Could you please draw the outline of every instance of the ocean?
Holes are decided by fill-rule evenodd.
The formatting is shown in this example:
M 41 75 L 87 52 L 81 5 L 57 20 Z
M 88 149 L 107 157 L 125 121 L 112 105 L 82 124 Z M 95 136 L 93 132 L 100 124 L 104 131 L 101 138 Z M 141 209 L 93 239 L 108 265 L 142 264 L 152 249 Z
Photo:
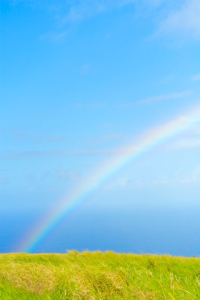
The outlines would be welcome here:
M 93 251 L 111 251 L 127 253 L 134 253 L 169 254 L 175 256 L 198 256 L 200 253 L 200 225 L 199 210 L 187 207 L 180 208 L 171 206 L 166 207 L 162 207 L 138 205 L 129 209 L 120 205 L 104 207 L 99 205 L 95 209 L 95 206 L 87 206 L 77 211 L 73 214 L 49 235 L 33 252 L 36 253 L 65 253 L 70 250 L 75 250 L 82 251 L 86 250 Z M 38 210 L 18 212 L 8 211 L 1 211 L 0 220 L 0 252 L 5 253 L 16 252 L 21 241 L 27 237 L 30 233 L 32 228 L 42 219 L 44 213 Z

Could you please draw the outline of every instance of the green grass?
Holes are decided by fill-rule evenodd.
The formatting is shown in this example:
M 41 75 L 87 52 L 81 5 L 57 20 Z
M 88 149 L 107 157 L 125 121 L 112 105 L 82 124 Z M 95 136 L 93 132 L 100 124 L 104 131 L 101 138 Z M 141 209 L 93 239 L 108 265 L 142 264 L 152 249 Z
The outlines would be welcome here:
M 0 299 L 4 300 L 15 299 L 13 300 L 36 299 L 54 300 L 67 299 L 154 299 L 200 299 L 200 258 L 191 258 L 151 255 L 117 254 L 113 252 L 85 252 L 81 253 L 74 251 L 67 254 L 0 254 Z

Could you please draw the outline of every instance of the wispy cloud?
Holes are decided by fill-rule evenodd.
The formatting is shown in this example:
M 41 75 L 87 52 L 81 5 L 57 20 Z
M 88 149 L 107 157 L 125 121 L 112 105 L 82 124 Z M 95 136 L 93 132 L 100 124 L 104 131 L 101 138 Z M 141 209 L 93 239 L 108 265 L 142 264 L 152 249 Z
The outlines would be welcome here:
M 106 8 L 104 3 L 101 1 L 92 1 L 86 0 L 88 1 L 77 1 L 71 6 L 69 10 L 66 14 L 62 21 L 64 22 L 62 23 L 81 21 L 90 17 L 98 14 L 104 12 Z
M 9 181 L 9 179 L 7 178 L 0 178 L 0 185 L 3 185 L 8 183 Z
M 107 134 L 100 136 L 98 136 L 94 138 L 92 138 L 92 140 L 97 142 L 101 142 L 106 143 L 104 142 L 113 141 L 120 140 L 125 137 L 124 136 L 124 135 L 117 133 L 115 134 Z
M 57 32 L 49 32 L 45 34 L 39 36 L 39 39 L 44 40 L 51 40 L 57 42 L 59 42 L 63 40 L 70 32 L 70 30 L 63 30 L 65 31 Z
M 86 0 L 84 1 L 80 0 L 74 2 L 68 2 L 68 10 L 63 17 L 63 23 L 80 21 L 102 13 L 116 9 L 119 9 L 127 5 L 133 4 L 141 7 L 141 13 L 145 14 L 148 7 L 150 7 L 153 14 L 158 23 L 157 24 L 158 28 L 158 33 L 162 35 L 169 34 L 177 34 L 185 36 L 185 35 L 196 38 L 200 39 L 200 0 L 177 0 L 176 2 L 172 0 L 167 1 L 165 0 L 114 0 Z
M 127 134 L 114 133 L 112 134 L 107 134 L 96 136 L 89 136 L 84 138 L 84 143 L 89 147 L 105 147 L 105 145 L 110 148 L 115 147 L 120 145 L 129 144 L 127 143 L 131 141 L 129 140 L 133 140 L 133 134 L 132 136 Z M 114 151 L 113 152 L 114 154 Z
M 43 157 L 47 158 L 56 157 L 75 156 L 96 156 L 119 155 L 123 155 L 123 153 L 115 149 L 109 149 L 103 150 L 95 149 L 93 150 L 79 150 L 65 151 L 61 150 L 49 151 L 29 151 L 15 152 L 11 152 L 4 154 L 0 154 L 0 159 L 20 159 L 39 158 L 43 158 Z
M 137 9 L 133 9 L 133 17 L 139 10 L 139 17 L 147 17 L 154 22 L 156 28 L 153 36 L 164 36 L 168 35 L 173 36 L 186 36 L 193 39 L 200 39 L 200 1 L 198 0 L 135 0 L 68 0 L 52 1 L 54 0 L 46 1 L 37 1 L 31 0 L 27 1 L 23 0 L 8 0 L 11 5 L 22 2 L 26 5 L 33 7 L 44 7 L 52 14 L 54 19 L 59 24 L 60 32 L 56 31 L 41 35 L 40 39 L 50 39 L 54 41 L 59 41 L 65 38 L 69 32 L 68 30 L 63 30 L 67 25 L 81 22 L 85 20 L 107 12 L 122 8 L 129 5 L 134 7 Z
M 136 179 L 129 177 L 120 177 L 113 181 L 108 183 L 104 186 L 104 189 L 109 189 L 113 190 L 122 189 L 134 189 L 156 186 L 154 187 L 167 186 L 172 186 L 176 185 L 181 186 L 199 186 L 200 182 L 200 166 L 198 166 L 186 173 L 182 172 L 177 172 L 173 174 L 170 175 L 170 177 L 165 175 L 161 175 L 157 178 L 143 180 L 145 179 Z
M 105 12 L 111 10 L 125 6 L 136 2 L 136 0 L 114 0 L 116 1 L 110 0 L 89 0 L 81 1 L 83 0 L 79 0 L 69 3 L 68 1 L 69 9 L 66 13 L 64 18 L 63 19 L 63 23 L 72 22 L 82 21 L 83 20 Z
M 191 129 L 186 132 L 185 133 L 178 136 L 172 141 L 167 144 L 168 145 L 164 146 L 164 149 L 172 151 L 180 151 L 189 150 L 193 151 L 196 150 L 200 150 L 200 127 L 198 124 Z
M 24 142 L 39 143 L 52 143 L 61 142 L 67 140 L 67 138 L 63 136 L 59 135 L 43 135 L 39 134 L 29 133 L 18 132 L 18 133 L 13 134 L 12 138 L 19 141 Z
M 188 185 L 199 184 L 200 182 L 200 166 L 198 166 L 194 169 L 190 172 L 191 173 L 186 174 L 181 178 L 180 182 L 183 184 L 190 184 Z
M 80 180 L 81 178 L 81 174 L 78 172 L 74 170 L 68 170 L 59 168 L 59 169 L 56 170 L 55 173 L 56 178 L 60 181 L 64 181 L 65 183 L 65 181 L 76 182 Z
M 197 74 L 191 77 L 191 80 L 196 81 L 200 81 L 200 73 Z
M 157 96 L 150 97 L 142 100 L 137 101 L 138 104 L 147 104 L 161 101 L 170 100 L 181 98 L 187 97 L 192 95 L 194 93 L 191 91 L 186 91 L 182 92 L 176 93 L 165 94 Z
M 184 0 L 182 1 L 177 1 L 175 4 L 172 0 L 171 3 L 173 4 L 167 14 L 167 16 L 162 19 L 160 23 L 160 27 L 158 33 L 163 35 L 164 34 L 177 35 L 186 36 L 190 38 L 200 39 L 200 1 L 198 0 Z
M 170 82 L 174 79 L 174 75 L 169 75 L 165 77 L 156 81 L 155 82 L 154 84 L 158 85 L 162 85 L 166 84 Z
M 180 99 L 181 98 L 186 98 L 194 94 L 192 90 L 187 90 L 189 91 L 178 92 L 153 96 L 144 99 L 138 100 L 134 99 L 133 101 L 127 102 L 123 102 L 119 103 L 111 104 L 105 102 L 91 103 L 79 103 L 71 104 L 69 105 L 79 109 L 102 109 L 106 108 L 115 109 L 123 109 L 133 107 L 139 104 L 149 104 L 163 101 Z
M 108 107 L 110 106 L 106 103 L 104 102 L 84 103 L 78 102 L 76 103 L 68 105 L 71 107 L 74 107 L 78 109 L 99 109 L 107 107 Z
M 200 166 L 198 166 L 186 173 L 183 173 L 175 174 L 169 178 L 166 177 L 162 179 L 158 178 L 152 181 L 151 183 L 154 185 L 170 185 L 174 184 L 183 185 L 199 185 L 200 181 Z
M 174 150 L 200 150 L 200 137 L 195 137 L 197 138 L 189 138 L 191 139 L 184 138 L 180 139 L 173 143 L 174 144 L 170 147 Z
M 83 64 L 80 68 L 80 73 L 83 75 L 88 74 L 91 70 L 91 65 L 87 63 L 88 64 Z
M 29 173 L 27 176 L 27 180 L 31 183 L 35 183 L 37 180 L 35 175 Z
M 25 176 L 25 180 L 28 182 L 30 191 L 38 191 L 45 186 L 50 184 L 55 187 L 59 184 L 64 185 L 62 186 L 66 188 L 70 183 L 70 185 L 75 184 L 79 181 L 80 181 L 82 177 L 80 173 L 73 169 L 69 170 L 61 168 L 56 168 L 58 169 L 53 169 L 44 171 L 37 175 L 30 173 Z
M 130 177 L 121 177 L 109 183 L 105 184 L 104 189 L 108 190 L 123 189 L 127 189 L 143 188 L 145 186 L 145 182 L 141 180 L 136 180 Z

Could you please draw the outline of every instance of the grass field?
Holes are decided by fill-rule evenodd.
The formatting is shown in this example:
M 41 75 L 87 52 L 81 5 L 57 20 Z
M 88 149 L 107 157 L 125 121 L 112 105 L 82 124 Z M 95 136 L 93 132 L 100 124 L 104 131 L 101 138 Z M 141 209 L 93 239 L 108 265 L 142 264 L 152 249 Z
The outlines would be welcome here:
M 0 254 L 0 299 L 3 300 L 13 299 L 18 300 L 31 299 L 52 299 L 56 300 L 65 299 L 176 299 L 180 300 L 185 299 L 200 299 L 200 258 L 190 258 L 152 255 L 117 254 L 113 252 L 85 252 L 81 253 L 75 251 L 65 254 Z

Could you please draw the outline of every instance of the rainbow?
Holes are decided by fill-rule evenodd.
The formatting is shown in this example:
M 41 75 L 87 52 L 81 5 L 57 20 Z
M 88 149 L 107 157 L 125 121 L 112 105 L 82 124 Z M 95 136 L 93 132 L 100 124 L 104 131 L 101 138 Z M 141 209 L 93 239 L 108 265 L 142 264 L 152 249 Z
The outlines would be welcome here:
M 35 250 L 56 227 L 74 211 L 85 201 L 89 195 L 122 167 L 130 161 L 135 160 L 144 153 L 160 144 L 179 133 L 188 129 L 200 122 L 200 106 L 187 113 L 171 121 L 146 132 L 138 137 L 135 141 L 128 146 L 118 149 L 110 160 L 93 173 L 69 195 L 63 198 L 53 210 L 47 215 L 44 218 L 28 235 L 21 243 L 18 247 L 17 252 L 34 252 Z

